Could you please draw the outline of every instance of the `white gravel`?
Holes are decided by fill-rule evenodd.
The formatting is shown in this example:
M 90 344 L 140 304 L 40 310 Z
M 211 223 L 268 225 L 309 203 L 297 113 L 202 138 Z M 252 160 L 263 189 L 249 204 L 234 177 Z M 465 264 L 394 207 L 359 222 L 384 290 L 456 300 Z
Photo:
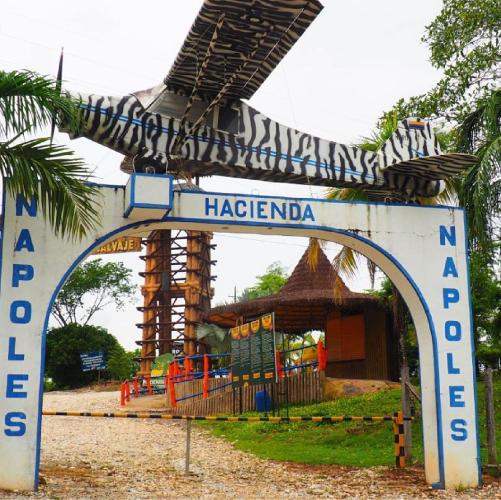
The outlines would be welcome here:
M 233 449 L 230 443 L 213 437 L 196 426 L 192 429 L 191 476 L 184 476 L 186 436 L 186 423 L 157 420 L 114 419 L 46 416 L 43 421 L 41 468 L 41 485 L 38 493 L 0 492 L 0 499 L 26 498 L 77 499 L 215 499 L 273 499 L 352 498 L 368 499 L 453 498 L 501 498 L 501 483 L 490 483 L 479 489 L 460 492 L 432 491 L 424 482 L 422 470 L 414 468 L 404 472 L 383 468 L 375 470 L 328 466 L 309 466 L 260 460 L 252 455 Z M 118 411 L 119 392 L 66 392 L 47 394 L 44 399 L 44 409 L 66 411 Z

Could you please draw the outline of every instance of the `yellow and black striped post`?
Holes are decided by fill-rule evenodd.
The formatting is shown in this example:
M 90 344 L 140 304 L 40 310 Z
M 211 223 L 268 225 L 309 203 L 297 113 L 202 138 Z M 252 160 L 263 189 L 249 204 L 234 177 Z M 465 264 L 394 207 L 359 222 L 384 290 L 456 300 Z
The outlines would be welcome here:
M 405 453 L 405 442 L 404 425 L 404 421 L 403 412 L 399 412 L 394 414 L 394 429 L 395 451 L 395 457 L 396 467 L 401 468 L 405 468 L 406 464 Z

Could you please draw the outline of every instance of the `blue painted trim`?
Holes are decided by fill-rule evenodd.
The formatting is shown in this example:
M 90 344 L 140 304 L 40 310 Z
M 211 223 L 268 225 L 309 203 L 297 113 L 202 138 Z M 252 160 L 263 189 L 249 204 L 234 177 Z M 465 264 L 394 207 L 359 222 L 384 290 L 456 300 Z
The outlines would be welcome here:
M 466 210 L 463 213 L 463 219 L 465 238 L 465 244 L 464 244 L 466 264 L 468 289 L 468 296 L 470 323 L 470 331 L 472 350 L 473 380 L 475 405 L 475 421 L 477 445 L 477 452 L 478 476 L 479 484 L 482 484 L 481 460 L 480 447 L 478 413 L 478 400 L 476 378 L 475 344 L 474 339 L 474 333 L 472 309 L 471 287 L 470 272 L 470 263 L 468 247 L 467 218 Z
M 165 218 L 169 214 L 172 208 L 173 200 L 173 176 L 166 174 L 147 174 L 135 172 L 131 174 L 130 183 L 131 183 L 130 200 L 129 205 L 125 211 L 123 217 L 128 219 L 134 208 L 143 208 L 163 210 L 167 211 L 164 215 Z M 156 177 L 164 179 L 167 178 L 170 180 L 169 185 L 169 203 L 165 204 L 141 203 L 136 203 L 135 199 L 136 189 L 136 177 Z
M 433 209 L 461 211 L 464 212 L 464 207 L 457 207 L 441 205 L 417 205 L 398 203 L 390 203 L 371 201 L 356 201 L 334 200 L 311 198 L 294 198 L 282 196 L 229 193 L 205 191 L 182 191 L 175 191 L 175 194 L 192 195 L 205 195 L 230 197 L 247 198 L 277 199 L 292 202 L 297 202 L 341 204 L 361 205 L 403 207 L 417 209 Z M 222 220 L 219 222 L 227 222 Z
M 444 475 L 444 462 L 441 405 L 440 388 L 440 375 L 438 361 L 438 352 L 435 327 L 427 304 L 418 286 L 399 262 L 388 252 L 373 242 L 356 234 L 347 231 L 321 226 L 302 224 L 290 224 L 250 222 L 242 221 L 226 221 L 210 219 L 192 219 L 176 217 L 165 220 L 151 220 L 137 221 L 112 231 L 95 242 L 77 257 L 63 277 L 53 293 L 46 316 L 43 332 L 44 343 L 51 310 L 57 295 L 68 277 L 75 268 L 93 249 L 101 245 L 106 240 L 119 233 L 138 226 L 164 222 L 201 223 L 211 225 L 254 226 L 284 228 L 291 229 L 314 230 L 336 233 L 357 240 L 374 249 L 387 258 L 402 274 L 415 292 L 427 316 L 432 337 L 435 372 L 435 387 L 437 407 L 437 435 L 440 481 L 439 486 L 443 488 L 445 484 Z M 206 196 L 206 192 L 195 194 Z

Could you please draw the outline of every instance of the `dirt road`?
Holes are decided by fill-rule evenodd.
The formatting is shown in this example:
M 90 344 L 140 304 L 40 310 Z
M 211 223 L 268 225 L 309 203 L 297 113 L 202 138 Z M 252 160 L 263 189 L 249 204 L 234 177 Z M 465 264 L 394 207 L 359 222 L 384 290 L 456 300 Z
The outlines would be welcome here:
M 184 476 L 186 423 L 154 420 L 132 420 L 46 416 L 43 421 L 40 491 L 34 495 L 0 491 L 0 499 L 28 498 L 77 499 L 211 499 L 298 499 L 325 498 L 396 499 L 425 498 L 501 498 L 501 483 L 489 483 L 477 490 L 454 492 L 434 491 L 424 484 L 422 469 L 411 469 L 404 472 L 383 468 L 375 470 L 330 466 L 309 466 L 265 461 L 243 452 L 233 449 L 231 443 L 217 439 L 194 425 L 192 433 L 191 477 Z M 47 394 L 44 400 L 44 409 L 67 411 L 118 411 L 119 394 L 115 392 L 66 392 Z

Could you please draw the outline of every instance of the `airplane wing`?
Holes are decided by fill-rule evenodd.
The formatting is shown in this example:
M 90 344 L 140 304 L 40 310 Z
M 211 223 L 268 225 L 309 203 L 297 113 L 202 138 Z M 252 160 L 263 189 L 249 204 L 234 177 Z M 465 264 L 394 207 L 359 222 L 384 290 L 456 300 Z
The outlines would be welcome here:
M 249 99 L 258 89 L 295 43 L 303 34 L 323 8 L 319 0 L 205 0 L 199 13 L 172 67 L 164 82 L 168 89 L 184 96 L 190 96 L 195 89 L 195 98 L 210 103 L 224 89 L 224 99 Z M 150 111 L 161 105 L 162 95 L 151 105 Z

